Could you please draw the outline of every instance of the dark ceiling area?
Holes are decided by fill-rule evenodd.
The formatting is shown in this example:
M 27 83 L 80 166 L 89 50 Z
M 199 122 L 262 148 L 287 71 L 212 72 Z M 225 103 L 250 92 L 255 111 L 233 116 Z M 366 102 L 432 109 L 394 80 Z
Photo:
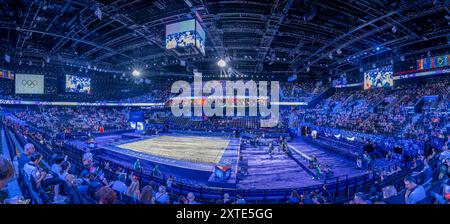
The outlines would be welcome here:
M 231 67 L 244 74 L 264 74 L 281 75 L 300 74 L 306 77 L 324 77 L 363 67 L 366 63 L 405 60 L 401 56 L 414 57 L 449 48 L 450 20 L 449 2 L 445 0 L 328 0 L 248 0 L 244 1 L 230 0 L 104 0 L 100 1 L 88 0 L 59 1 L 54 0 L 0 0 L 0 50 L 11 57 L 11 63 L 41 66 L 56 66 L 75 65 L 120 72 L 131 71 L 135 66 L 157 74 L 182 74 L 197 69 L 207 74 L 219 73 L 219 69 L 216 65 L 217 59 L 229 57 Z M 165 49 L 165 25 L 193 18 L 199 20 L 206 32 L 206 56 L 179 56 L 173 52 Z M 181 61 L 187 62 L 185 66 L 181 66 Z

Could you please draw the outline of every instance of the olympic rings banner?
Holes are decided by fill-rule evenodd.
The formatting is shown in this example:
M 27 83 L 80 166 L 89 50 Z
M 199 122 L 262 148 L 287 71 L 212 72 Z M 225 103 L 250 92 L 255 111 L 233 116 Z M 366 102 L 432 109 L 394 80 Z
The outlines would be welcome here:
M 16 74 L 15 85 L 15 93 L 18 94 L 44 94 L 44 76 L 42 75 L 22 74 Z

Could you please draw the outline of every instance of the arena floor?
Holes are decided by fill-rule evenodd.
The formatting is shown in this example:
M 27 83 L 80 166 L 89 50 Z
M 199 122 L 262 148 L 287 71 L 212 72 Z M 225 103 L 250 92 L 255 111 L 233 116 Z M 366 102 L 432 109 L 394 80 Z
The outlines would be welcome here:
M 142 153 L 150 154 L 155 156 L 168 158 L 185 161 L 205 163 L 219 163 L 226 148 L 231 140 L 217 137 L 182 136 L 159 136 L 148 139 L 119 145 L 116 146 L 118 147 Z

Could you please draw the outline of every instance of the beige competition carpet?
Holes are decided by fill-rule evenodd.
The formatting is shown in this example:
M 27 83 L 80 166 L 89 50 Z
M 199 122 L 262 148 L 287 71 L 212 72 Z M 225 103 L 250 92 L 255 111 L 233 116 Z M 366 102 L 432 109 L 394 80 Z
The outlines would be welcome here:
M 229 142 L 230 141 L 222 138 L 214 137 L 183 136 L 182 136 L 161 136 L 120 145 L 118 147 L 138 152 L 150 154 L 161 157 L 169 158 L 186 161 L 206 163 L 219 163 L 220 160 Z

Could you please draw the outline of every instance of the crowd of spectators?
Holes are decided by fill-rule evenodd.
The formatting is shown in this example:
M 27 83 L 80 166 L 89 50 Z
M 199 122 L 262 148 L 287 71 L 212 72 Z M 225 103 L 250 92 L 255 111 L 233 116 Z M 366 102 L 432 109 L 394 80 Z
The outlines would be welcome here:
M 329 98 L 321 102 L 312 109 L 308 109 L 305 118 L 306 121 L 318 126 L 324 126 L 366 133 L 403 137 L 424 138 L 428 135 L 443 137 L 448 119 L 448 96 L 450 88 L 450 81 L 446 78 L 441 79 L 433 79 L 420 86 L 408 85 L 398 87 L 394 90 L 390 89 L 360 90 L 355 91 L 339 90 Z M 443 102 L 432 112 L 423 112 L 421 118 L 412 125 L 408 126 L 414 113 L 414 108 L 410 108 L 419 101 L 423 96 L 437 95 L 439 100 Z M 386 106 L 377 108 L 386 101 L 389 101 Z
M 300 101 L 304 99 L 308 99 L 319 94 L 324 92 L 328 87 L 320 82 L 316 83 L 310 82 L 282 82 L 280 85 L 281 91 L 280 95 L 282 100 L 286 100 L 290 101 L 291 100 Z
M 169 177 L 165 184 L 158 184 L 152 181 L 146 182 L 142 181 L 138 175 L 142 170 L 132 170 L 131 173 L 126 173 L 122 166 L 116 169 L 112 169 L 109 165 L 102 164 L 95 160 L 94 156 L 90 151 L 86 151 L 82 156 L 81 161 L 76 161 L 60 152 L 55 153 L 52 157 L 50 161 L 44 161 L 43 156 L 32 143 L 27 143 L 23 146 L 24 150 L 20 157 L 18 167 L 23 178 L 28 178 L 34 191 L 36 191 L 42 203 L 96 204 L 120 204 L 124 203 L 141 204 L 200 204 L 193 192 L 188 192 L 185 196 L 183 195 L 176 198 L 171 192 L 175 184 L 174 177 Z M 11 162 L 0 156 L 0 189 L 4 187 L 14 174 L 14 169 Z M 223 198 L 215 203 L 228 204 L 234 203 L 239 204 L 245 203 L 245 199 L 238 194 L 233 200 L 228 193 L 224 193 Z M 11 200 L 11 199 L 6 200 L 9 203 L 18 203 L 25 198 Z M 0 204 L 4 202 L 7 198 L 2 198 Z
M 84 132 L 88 133 L 92 132 L 103 132 L 106 130 L 122 130 L 128 128 L 127 109 L 114 109 L 116 108 L 109 109 L 94 107 L 44 107 L 40 108 L 36 108 L 18 111 L 14 113 L 17 118 L 30 124 L 39 129 L 46 132 L 55 134 L 64 133 L 69 134 L 79 132 Z

